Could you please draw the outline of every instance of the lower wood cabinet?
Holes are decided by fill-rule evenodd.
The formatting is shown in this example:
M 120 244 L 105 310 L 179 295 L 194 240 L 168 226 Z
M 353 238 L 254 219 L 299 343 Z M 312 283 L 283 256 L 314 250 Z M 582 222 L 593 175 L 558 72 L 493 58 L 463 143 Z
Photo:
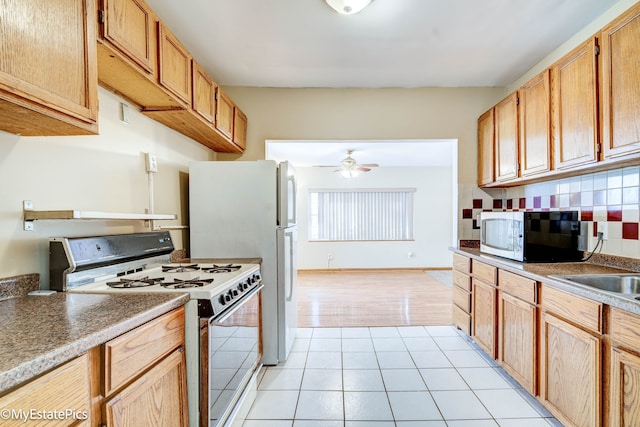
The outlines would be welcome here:
M 640 315 L 543 284 L 530 277 L 495 267 L 455 253 L 453 267 L 453 285 L 452 295 L 454 324 L 464 331 L 458 324 L 467 307 L 472 309 L 472 337 L 476 344 L 499 363 L 505 371 L 534 396 L 565 426 L 580 427 L 640 427 Z M 465 291 L 471 282 L 471 301 Z
M 180 348 L 168 356 L 104 404 L 104 420 L 107 426 L 188 426 L 188 418 L 186 376 L 186 369 L 183 349 Z
M 473 281 L 473 337 L 478 346 L 484 350 L 488 355 L 495 359 L 496 355 L 497 298 L 497 289 L 474 278 Z
M 616 309 L 611 309 L 610 316 L 610 329 L 609 334 L 611 341 L 609 376 L 609 388 L 608 423 L 609 427 L 620 426 L 628 427 L 640 425 L 640 316 Z
M 540 400 L 565 426 L 586 427 L 599 427 L 602 422 L 602 338 L 600 329 L 584 330 L 585 325 L 601 325 L 601 304 L 543 286 L 540 328 Z M 558 314 L 552 311 L 557 310 Z
M 156 426 L 179 427 L 188 425 L 188 410 L 186 368 L 184 349 L 184 308 L 180 307 L 104 344 L 102 391 L 104 399 L 102 407 L 102 417 L 107 427 L 132 426 Z
M 472 335 L 472 327 L 471 323 L 472 315 L 472 303 L 471 299 L 472 291 L 472 280 L 470 276 L 471 266 L 471 259 L 455 254 L 453 255 L 453 263 L 452 280 L 453 284 L 452 289 L 452 318 L 454 325 L 468 335 Z
M 98 424 L 92 418 L 90 394 L 90 369 L 88 356 L 85 354 L 62 365 L 30 382 L 14 391 L 0 397 L 0 408 L 4 410 L 13 410 L 17 411 L 6 418 L 3 413 L 2 426 L 44 425 L 49 426 L 89 426 Z M 56 419 L 52 419 L 53 411 L 60 412 L 65 411 Z M 29 422 L 24 421 L 23 417 L 28 417 Z
M 498 360 L 502 367 L 530 393 L 535 396 L 537 392 L 537 307 L 508 294 L 500 292 L 499 300 L 498 339 Z

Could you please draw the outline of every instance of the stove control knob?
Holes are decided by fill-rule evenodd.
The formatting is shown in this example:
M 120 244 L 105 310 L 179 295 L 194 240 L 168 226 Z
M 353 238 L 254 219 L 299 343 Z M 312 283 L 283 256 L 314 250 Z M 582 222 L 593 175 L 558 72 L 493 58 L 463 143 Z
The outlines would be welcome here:
M 231 291 L 234 298 L 235 297 L 239 295 L 239 291 L 235 289 Z
M 227 301 L 226 300 L 225 295 L 221 295 L 218 300 L 221 305 L 225 305 Z
M 251 282 L 248 278 L 247 281 L 242 283 L 242 286 L 244 290 L 248 289 L 251 284 Z

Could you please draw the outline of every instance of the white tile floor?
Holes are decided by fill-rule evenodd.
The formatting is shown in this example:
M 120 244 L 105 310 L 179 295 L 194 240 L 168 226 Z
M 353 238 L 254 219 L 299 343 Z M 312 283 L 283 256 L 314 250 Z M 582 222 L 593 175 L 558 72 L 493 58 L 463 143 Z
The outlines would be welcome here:
M 468 338 L 449 326 L 413 327 L 327 328 L 299 329 L 292 353 L 286 363 L 264 369 L 258 387 L 258 395 L 242 427 L 499 427 L 537 427 L 562 426 L 538 402 L 522 389 L 493 361 L 489 359 Z

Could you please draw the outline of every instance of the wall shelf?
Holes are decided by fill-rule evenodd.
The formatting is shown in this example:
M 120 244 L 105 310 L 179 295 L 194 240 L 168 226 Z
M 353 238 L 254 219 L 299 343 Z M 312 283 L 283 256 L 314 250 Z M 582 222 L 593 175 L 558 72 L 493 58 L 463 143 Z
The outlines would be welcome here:
M 33 210 L 33 205 L 31 201 L 25 200 L 23 203 L 24 225 L 24 230 L 31 231 L 34 229 L 33 221 L 38 220 L 142 220 L 146 221 L 165 220 L 173 220 L 177 219 L 177 215 L 173 214 L 125 213 L 73 210 Z

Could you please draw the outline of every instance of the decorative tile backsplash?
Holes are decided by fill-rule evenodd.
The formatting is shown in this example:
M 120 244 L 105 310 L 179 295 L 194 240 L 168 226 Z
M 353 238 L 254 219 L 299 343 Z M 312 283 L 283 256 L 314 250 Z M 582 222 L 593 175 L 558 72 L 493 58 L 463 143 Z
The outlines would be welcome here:
M 458 226 L 459 239 L 476 240 L 480 238 L 480 232 L 477 222 L 481 211 L 544 211 L 575 210 L 580 212 L 580 220 L 588 222 L 589 234 L 589 250 L 593 249 L 597 241 L 596 235 L 599 228 L 606 228 L 609 237 L 604 243 L 601 252 L 605 254 L 636 258 L 640 258 L 640 165 L 614 170 L 503 189 L 481 189 L 476 186 L 464 185 L 459 186 L 459 198 L 460 208 Z

